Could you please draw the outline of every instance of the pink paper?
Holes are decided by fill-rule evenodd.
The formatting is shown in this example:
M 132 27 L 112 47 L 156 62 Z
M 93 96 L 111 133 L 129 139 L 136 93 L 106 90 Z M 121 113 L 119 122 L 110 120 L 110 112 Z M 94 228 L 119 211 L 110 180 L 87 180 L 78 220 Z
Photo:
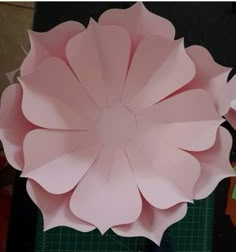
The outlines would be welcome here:
M 234 76 L 229 82 L 229 84 L 227 86 L 228 95 L 230 98 L 230 108 L 228 112 L 225 116 L 228 121 L 232 126 L 235 130 L 236 128 L 236 109 L 235 105 L 236 95 L 236 76 Z
M 96 159 L 100 149 L 95 137 L 85 131 L 56 131 L 52 132 L 44 129 L 39 129 L 29 132 L 25 138 L 23 146 L 24 158 L 25 164 L 22 176 L 34 179 L 37 182 L 46 190 L 51 193 L 59 194 L 64 193 L 73 189 L 79 181 L 85 174 Z M 46 144 L 42 151 L 42 145 L 43 147 L 46 141 L 47 145 Z M 68 167 L 70 167 L 70 171 L 68 174 Z
M 120 9 L 112 9 L 107 11 L 103 13 L 99 19 L 99 23 L 105 25 L 115 25 L 123 27 L 129 32 L 132 43 L 133 51 L 135 50 L 141 40 L 142 41 L 146 37 L 153 35 L 157 35 L 167 39 L 173 40 L 175 36 L 175 29 L 172 23 L 166 19 L 163 18 L 150 12 L 145 8 L 141 2 L 135 4 L 126 10 Z
M 142 70 L 136 69 L 134 72 L 136 76 L 143 76 L 143 72 L 149 71 L 148 78 L 144 80 L 141 79 L 142 83 L 141 89 L 138 93 L 131 91 L 126 91 L 126 86 L 132 85 L 136 85 L 136 82 L 129 80 L 129 72 L 125 86 L 125 90 L 129 96 L 129 92 L 133 94 L 128 101 L 125 98 L 125 102 L 132 111 L 137 112 L 148 108 L 165 98 L 172 93 L 184 86 L 193 79 L 195 72 L 194 64 L 186 53 L 184 47 L 183 40 L 171 41 L 155 36 L 154 36 L 142 41 L 136 51 L 131 65 L 131 71 L 132 69 L 132 64 L 135 67 L 140 64 L 140 59 L 142 62 Z M 152 72 L 150 72 L 150 65 L 156 69 Z M 158 54 L 158 58 L 154 56 Z M 148 56 L 144 55 L 148 53 Z
M 66 64 L 61 60 L 57 58 L 51 58 L 46 60 L 32 73 L 26 76 L 20 77 L 19 80 L 23 89 L 23 93 L 22 110 L 26 118 L 36 125 L 40 127 L 52 129 L 86 130 L 92 127 L 93 123 L 97 120 L 99 111 L 98 109 Z
M 51 194 L 46 191 L 38 184 L 32 180 L 28 179 L 27 184 L 27 191 L 34 203 L 40 208 L 44 218 L 44 229 L 45 231 L 52 228 L 57 227 L 58 225 L 62 226 L 66 226 L 72 228 L 77 229 L 84 232 L 88 232 L 94 230 L 95 228 L 94 226 L 74 216 L 69 207 L 69 203 L 71 195 L 71 193 L 60 194 L 60 195 Z
M 206 152 L 196 152 L 191 154 L 199 160 L 202 166 L 202 171 L 194 189 L 194 198 L 198 199 L 202 199 L 207 197 L 216 187 L 220 180 L 227 177 L 235 176 L 235 173 L 229 161 L 229 155 L 232 145 L 232 138 L 229 132 L 224 128 L 220 127 L 216 137 L 216 140 L 214 146 Z
M 140 214 L 142 205 L 141 202 L 141 197 L 134 179 L 130 165 L 124 150 L 118 149 L 114 151 L 111 149 L 102 149 L 98 158 L 78 185 L 73 194 L 70 201 L 70 207 L 73 213 L 80 218 L 94 224 L 103 234 L 112 226 L 123 224 L 131 223 L 137 219 Z
M 22 94 L 22 90 L 19 84 L 12 84 L 4 90 L 1 98 L 0 121 L 0 136 L 4 149 L 8 162 L 15 168 L 22 171 L 24 164 L 24 159 L 22 151 L 23 149 L 23 143 L 25 136 L 31 129 L 35 128 L 35 126 L 25 119 L 22 113 L 21 108 Z
M 165 230 L 171 225 L 175 222 L 177 222 L 183 218 L 186 214 L 187 210 L 187 203 L 181 203 L 174 206 L 170 208 L 163 210 L 154 208 L 148 203 L 143 199 L 143 205 L 142 212 L 139 217 L 136 221 L 130 224 L 117 226 L 112 228 L 115 233 L 121 236 L 131 237 L 140 236 L 144 236 L 148 238 L 158 244 L 160 244 L 162 236 Z
M 115 103 L 119 102 L 123 85 L 126 75 L 129 62 L 130 52 L 130 39 L 127 31 L 120 27 L 112 26 L 104 26 L 97 24 L 91 19 L 87 30 L 73 37 L 68 43 L 65 48 L 68 61 L 76 75 L 95 103 L 100 107 L 111 106 Z
M 29 31 L 29 35 L 31 47 L 30 51 L 28 55 L 24 60 L 20 68 L 22 76 L 27 75 L 33 72 L 35 68 L 41 64 L 45 60 L 53 56 L 65 59 L 65 52 L 64 48 L 67 43 L 70 39 L 72 37 L 84 30 L 84 26 L 80 23 L 72 21 L 68 21 L 54 28 L 47 32 L 41 33 L 36 32 L 32 31 Z
M 167 20 L 148 11 L 141 2 L 125 10 L 108 10 L 100 18 L 98 23 L 91 19 L 87 28 L 76 22 L 66 22 L 45 33 L 30 32 L 31 49 L 21 66 L 21 75 L 18 79 L 20 83 L 11 85 L 3 92 L 0 111 L 0 135 L 6 155 L 11 165 L 22 172 L 22 176 L 28 178 L 27 190 L 31 198 L 43 213 L 45 230 L 63 225 L 85 232 L 98 228 L 103 235 L 110 227 L 120 236 L 144 236 L 159 244 L 164 230 L 185 216 L 188 202 L 207 197 L 223 178 L 235 175 L 229 163 L 229 156 L 233 137 L 220 125 L 225 121 L 224 116 L 234 125 L 236 91 L 234 78 L 227 85 L 227 79 L 230 69 L 216 63 L 208 51 L 200 46 L 185 48 L 183 39 L 174 40 L 175 31 L 173 25 Z
M 225 115 L 228 112 L 230 100 L 227 91 L 227 86 L 226 84 L 228 76 L 232 68 L 225 67 L 215 62 L 213 58 L 208 51 L 204 47 L 198 46 L 192 46 L 186 49 L 187 52 L 194 62 L 197 70 L 194 79 L 184 88 L 189 89 L 200 88 L 205 90 L 211 94 L 217 111 L 221 116 Z

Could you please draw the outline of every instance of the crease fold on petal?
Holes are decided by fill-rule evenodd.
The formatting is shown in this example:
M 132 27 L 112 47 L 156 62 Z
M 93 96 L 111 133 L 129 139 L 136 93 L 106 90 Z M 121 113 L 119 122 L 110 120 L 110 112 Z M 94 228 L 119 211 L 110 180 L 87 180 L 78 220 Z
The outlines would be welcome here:
M 177 94 L 154 105 L 148 109 L 136 114 L 137 126 L 140 132 L 153 131 L 156 127 L 162 134 L 156 134 L 157 141 L 162 141 L 167 143 L 171 146 L 190 151 L 200 151 L 208 149 L 213 146 L 218 128 L 224 121 L 216 111 L 213 101 L 210 96 L 205 90 L 196 89 L 194 90 L 190 90 Z
M 205 90 L 197 89 L 192 90 L 188 90 L 184 92 L 175 95 L 164 100 L 141 112 L 136 114 L 137 121 L 140 128 L 149 128 L 153 126 L 158 123 L 175 123 L 194 122 L 214 120 L 221 120 L 221 118 L 218 114 L 216 110 L 213 102 L 209 94 Z
M 93 230 L 96 228 L 91 224 L 86 222 L 73 215 L 69 207 L 69 202 L 71 195 L 71 191 L 65 194 L 57 195 L 51 194 L 46 191 L 38 184 L 32 180 L 28 179 L 26 187 L 28 193 L 31 198 L 41 211 L 43 215 L 44 225 L 44 231 L 60 226 L 64 226 L 68 227 L 84 232 L 88 232 Z
M 171 143 L 178 148 L 183 149 L 189 151 L 199 151 L 206 150 L 210 148 L 214 145 L 218 128 L 226 120 L 221 119 L 219 120 L 214 120 L 195 122 L 174 123 L 167 126 L 166 134 L 166 138 L 168 138 Z
M 201 152 L 192 152 L 191 154 L 200 162 L 201 166 L 201 173 L 197 183 L 194 189 L 194 198 L 198 200 L 208 197 L 210 194 L 216 187 L 219 182 L 225 178 L 234 176 L 235 177 L 236 175 L 230 163 L 229 158 L 230 153 L 232 144 L 232 137 L 228 131 L 224 127 L 220 127 L 218 131 L 215 143 L 209 150 Z
M 38 66 L 45 60 L 51 57 L 57 57 L 63 59 L 61 60 L 66 60 L 64 48 L 69 39 L 84 30 L 84 26 L 81 23 L 73 21 L 68 21 L 63 23 L 56 26 L 50 30 L 46 32 L 41 32 L 29 31 L 29 36 L 30 40 L 31 48 L 28 54 L 24 60 L 21 66 L 20 71 L 22 76 L 27 75 L 35 71 Z
M 175 34 L 175 29 L 173 25 L 170 21 L 151 12 L 147 9 L 143 3 L 137 2 L 130 7 L 126 9 L 111 9 L 106 11 L 101 15 L 99 19 L 99 23 L 105 25 L 117 25 L 125 28 L 129 32 L 132 42 L 132 51 L 134 51 L 140 42 L 145 38 L 151 35 L 158 35 L 165 38 L 170 40 L 174 40 Z
M 98 107 L 103 108 L 107 106 L 111 106 L 119 102 L 124 82 L 126 77 L 130 56 L 131 45 L 129 36 L 126 30 L 121 27 L 115 26 L 106 26 L 98 24 L 91 19 L 87 29 L 83 32 L 73 37 L 68 43 L 66 47 L 66 56 L 74 72 Z
M 165 209 L 173 206 L 181 202 L 192 202 L 194 187 L 200 175 L 200 164 L 193 156 L 186 152 L 168 145 L 168 144 L 157 137 L 162 134 L 160 130 L 156 135 L 156 128 L 155 130 L 136 139 L 127 145 L 125 149 L 130 163 L 135 176 L 138 187 L 145 199 L 153 206 L 160 209 Z M 157 192 L 165 192 L 165 194 L 159 193 Z
M 195 74 L 195 66 L 191 59 L 185 51 L 183 39 L 172 41 L 156 36 L 152 36 L 142 41 L 136 51 L 132 60 L 124 87 L 122 99 L 129 109 L 136 113 L 146 109 L 157 103 L 184 86 L 190 81 L 192 80 Z
M 227 79 L 231 68 L 225 67 L 215 62 L 212 56 L 209 51 L 205 48 L 201 46 L 194 45 L 187 48 L 186 47 L 186 51 L 193 61 L 195 65 L 196 69 L 196 74 L 193 80 L 187 85 L 185 87 L 186 90 L 193 89 L 203 89 L 207 91 L 211 96 L 213 98 L 216 109 L 220 116 L 224 116 L 228 111 L 230 107 L 230 96 L 227 91 L 228 87 L 227 83 Z
M 137 220 L 132 223 L 125 225 L 116 226 L 111 229 L 118 235 L 128 237 L 137 237 L 141 236 L 150 239 L 158 245 L 160 245 L 161 240 L 164 232 L 168 227 L 184 218 L 187 212 L 187 203 L 181 203 L 174 206 L 170 208 L 162 210 L 157 208 L 155 208 L 143 199 L 142 207 L 142 211 L 140 216 Z
M 225 116 L 226 120 L 230 123 L 233 128 L 236 129 L 236 74 L 229 82 L 227 86 L 228 95 L 230 96 L 230 108 L 228 112 Z
M 90 132 L 70 131 L 54 131 L 42 129 L 38 129 L 27 134 L 24 143 L 24 149 L 25 165 L 21 176 L 33 179 L 35 181 L 43 187 L 48 192 L 56 194 L 61 194 L 69 191 L 75 187 L 89 169 L 97 157 L 100 147 L 95 138 Z
M 85 130 L 91 129 L 98 119 L 100 112 L 98 108 L 93 102 L 67 65 L 61 60 L 57 58 L 50 58 L 43 62 L 32 74 L 18 78 L 23 88 L 23 93 L 22 110 L 27 119 L 33 123 L 43 128 L 56 129 Z
M 141 201 L 141 197 L 136 184 L 134 176 L 124 151 L 121 149 L 111 150 L 113 149 L 104 148 L 100 153 L 96 161 L 76 187 L 72 195 L 70 202 L 70 207 L 73 213 L 80 218 L 96 226 L 103 235 L 110 227 L 117 225 L 130 223 L 136 220 L 140 216 L 142 204 Z
M 18 84 L 12 84 L 6 88 L 3 93 L 1 98 L 0 119 L 0 136 L 8 162 L 17 170 L 22 170 L 24 165 L 23 148 L 23 142 L 26 134 L 31 130 L 35 128 L 35 126 L 28 122 L 22 113 L 21 109 L 22 95 L 22 87 Z

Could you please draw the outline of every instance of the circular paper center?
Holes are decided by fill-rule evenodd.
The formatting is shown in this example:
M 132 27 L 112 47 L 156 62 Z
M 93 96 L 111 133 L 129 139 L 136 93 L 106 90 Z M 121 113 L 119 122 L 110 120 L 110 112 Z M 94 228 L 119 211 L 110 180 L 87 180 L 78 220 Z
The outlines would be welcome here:
M 121 105 L 117 105 L 117 106 L 105 109 L 102 114 L 99 122 L 97 126 L 97 131 L 100 139 L 103 144 L 111 146 L 123 145 L 129 141 L 133 136 L 136 130 L 136 122 L 134 114 L 128 110 L 125 106 Z

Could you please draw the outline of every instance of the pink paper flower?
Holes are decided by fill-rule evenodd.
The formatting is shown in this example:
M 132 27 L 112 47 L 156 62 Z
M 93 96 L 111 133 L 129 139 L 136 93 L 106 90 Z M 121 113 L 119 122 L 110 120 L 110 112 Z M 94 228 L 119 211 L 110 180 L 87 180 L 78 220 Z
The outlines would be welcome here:
M 229 161 L 229 155 L 232 142 L 230 134 L 220 126 L 223 121 L 222 117 L 229 111 L 231 98 L 226 88 L 229 69 L 216 64 L 208 51 L 200 46 L 193 46 L 185 49 L 183 40 L 174 40 L 175 32 L 173 25 L 167 20 L 149 12 L 140 2 L 125 10 L 108 10 L 100 18 L 98 24 L 91 20 L 86 30 L 79 22 L 66 22 L 45 33 L 30 32 L 31 50 L 21 66 L 20 84 L 12 84 L 3 93 L 0 114 L 0 134 L 8 160 L 15 168 L 22 171 L 22 176 L 28 178 L 27 189 L 30 196 L 43 213 L 45 230 L 60 225 L 68 226 L 84 232 L 97 228 L 104 234 L 110 227 L 116 233 L 123 236 L 144 236 L 159 244 L 163 233 L 167 227 L 183 218 L 187 210 L 187 202 L 207 197 L 214 189 L 219 181 L 234 174 Z

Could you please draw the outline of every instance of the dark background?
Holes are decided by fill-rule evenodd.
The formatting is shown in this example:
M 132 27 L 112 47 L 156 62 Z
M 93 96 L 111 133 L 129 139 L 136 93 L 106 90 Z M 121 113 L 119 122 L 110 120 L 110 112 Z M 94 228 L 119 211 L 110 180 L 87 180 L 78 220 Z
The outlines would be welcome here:
M 171 21 L 174 25 L 176 29 L 176 38 L 184 37 L 185 46 L 189 46 L 194 44 L 203 46 L 208 49 L 218 63 L 233 68 L 230 76 L 234 75 L 236 68 L 236 11 L 235 4 L 228 2 L 219 2 L 215 3 L 211 2 L 184 2 L 180 3 L 160 2 L 145 2 L 145 6 L 151 11 Z M 33 30 L 42 32 L 50 29 L 60 23 L 69 20 L 75 20 L 87 25 L 90 17 L 92 17 L 96 20 L 106 10 L 112 8 L 126 8 L 131 6 L 134 2 L 62 2 L 58 3 L 42 2 L 36 3 L 34 19 Z M 28 197 L 25 190 L 25 180 L 21 178 L 17 178 L 15 187 L 7 251 L 12 252 L 18 251 L 27 252 L 33 252 L 37 211 L 36 208 Z M 213 247 L 213 252 L 236 252 L 236 229 L 232 224 L 228 216 L 224 214 L 226 205 L 227 191 L 229 180 L 226 179 L 220 183 L 216 191 L 215 215 Z M 231 161 L 236 161 L 236 143 L 235 133 L 229 125 L 225 122 L 224 126 L 230 130 L 235 140 L 231 155 Z

